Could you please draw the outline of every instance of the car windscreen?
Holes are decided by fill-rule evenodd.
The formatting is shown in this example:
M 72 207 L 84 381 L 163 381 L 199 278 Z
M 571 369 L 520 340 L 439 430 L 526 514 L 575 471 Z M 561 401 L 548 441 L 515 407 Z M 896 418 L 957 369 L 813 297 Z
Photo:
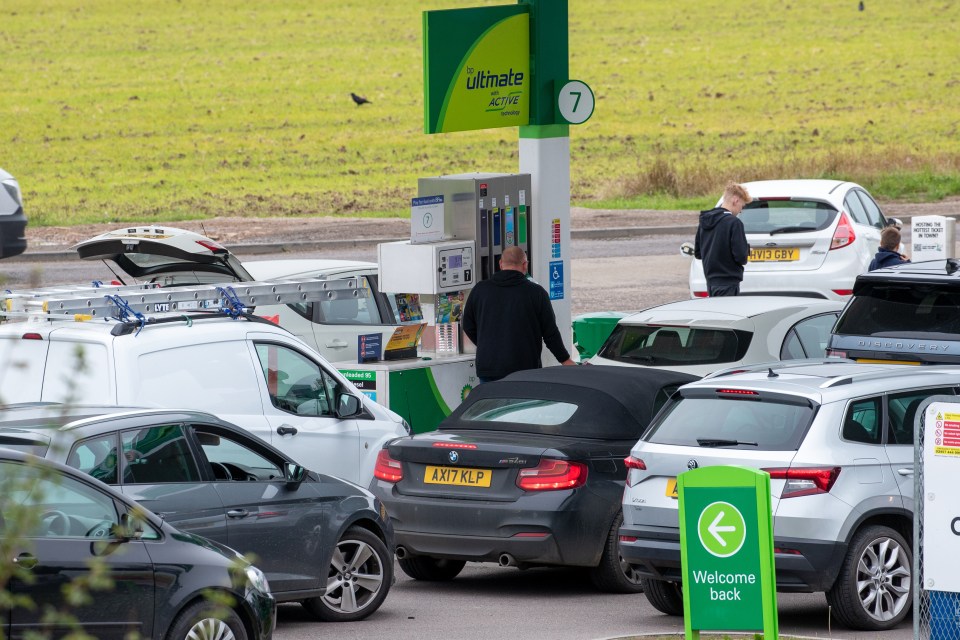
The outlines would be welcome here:
M 8 436 L 0 435 L 0 448 L 12 449 L 24 453 L 28 453 L 40 457 L 45 457 L 49 445 L 49 441 L 45 439 L 32 439 L 28 437 L 16 436 Z
M 722 364 L 737 362 L 743 358 L 750 344 L 753 334 L 747 331 L 724 329 L 636 324 L 618 324 L 598 352 L 600 357 L 625 363 L 648 366 L 670 366 Z
M 830 226 L 838 213 L 836 209 L 827 203 L 818 201 L 787 199 L 758 199 L 745 206 L 739 216 L 747 234 L 767 234 L 772 235 L 818 231 Z
M 840 317 L 834 330 L 834 334 L 845 335 L 895 337 L 919 337 L 931 339 L 960 340 L 960 291 L 934 285 L 914 284 L 889 285 L 879 284 L 858 291 Z
M 746 400 L 717 397 L 684 397 L 672 401 L 658 417 L 657 422 L 643 435 L 643 440 L 656 444 L 764 451 L 788 451 L 798 449 L 816 411 L 809 403 Z

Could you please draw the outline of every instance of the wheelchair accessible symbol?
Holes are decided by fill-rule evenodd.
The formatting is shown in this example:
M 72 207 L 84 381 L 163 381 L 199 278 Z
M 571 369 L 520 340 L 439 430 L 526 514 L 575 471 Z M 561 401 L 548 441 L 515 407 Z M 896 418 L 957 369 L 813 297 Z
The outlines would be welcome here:
M 549 298 L 552 300 L 563 299 L 564 295 L 563 272 L 563 260 L 558 261 L 551 261 L 549 264 Z

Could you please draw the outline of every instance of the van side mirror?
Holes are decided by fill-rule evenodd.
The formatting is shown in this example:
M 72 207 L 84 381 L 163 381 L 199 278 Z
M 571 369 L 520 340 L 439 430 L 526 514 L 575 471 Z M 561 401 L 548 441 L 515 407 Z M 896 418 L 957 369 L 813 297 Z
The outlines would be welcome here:
M 694 245 L 689 242 L 685 242 L 681 244 L 680 249 L 681 254 L 692 257 L 694 256 Z
M 284 476 L 287 488 L 295 491 L 303 481 L 306 476 L 306 469 L 298 464 L 291 462 L 286 462 L 284 469 Z
M 359 398 L 350 394 L 344 393 L 339 396 L 337 408 L 337 416 L 342 419 L 355 416 L 361 411 L 362 405 Z

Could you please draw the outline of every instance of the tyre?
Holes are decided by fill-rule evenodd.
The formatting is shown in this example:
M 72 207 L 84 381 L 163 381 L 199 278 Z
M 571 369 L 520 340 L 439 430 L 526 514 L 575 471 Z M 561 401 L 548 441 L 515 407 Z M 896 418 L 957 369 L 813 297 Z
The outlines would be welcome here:
M 465 561 L 442 559 L 425 556 L 412 556 L 398 560 L 399 564 L 402 570 L 410 577 L 417 580 L 430 581 L 448 581 L 453 579 L 461 572 L 465 565 Z
M 619 529 L 622 523 L 622 512 L 618 512 L 605 540 L 603 552 L 598 566 L 590 570 L 590 579 L 594 586 L 602 591 L 614 593 L 639 593 L 643 592 L 642 580 L 633 567 L 622 559 L 619 549 Z
M 180 613 L 174 622 L 167 636 L 167 640 L 247 640 L 248 636 L 245 627 L 236 612 L 231 609 L 226 610 L 216 607 L 205 601 L 201 601 L 193 604 Z
M 682 616 L 684 612 L 682 589 L 679 583 L 643 578 L 642 583 L 645 596 L 652 606 L 660 612 L 673 616 Z
M 859 630 L 880 631 L 895 628 L 908 614 L 912 605 L 912 552 L 906 540 L 895 530 L 885 526 L 871 525 L 857 532 L 851 542 L 836 582 L 826 595 L 835 616 L 846 627 Z
M 361 620 L 375 612 L 385 599 L 393 581 L 393 557 L 381 539 L 368 530 L 358 527 L 351 527 L 344 534 L 337 544 L 332 557 L 327 579 L 327 590 L 323 596 L 302 601 L 303 606 L 315 616 L 323 621 L 344 622 Z

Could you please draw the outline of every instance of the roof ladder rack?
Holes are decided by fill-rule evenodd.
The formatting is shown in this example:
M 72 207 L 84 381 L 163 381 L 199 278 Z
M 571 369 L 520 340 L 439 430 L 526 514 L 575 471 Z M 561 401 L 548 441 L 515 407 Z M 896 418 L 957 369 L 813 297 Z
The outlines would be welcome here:
M 360 285 L 359 277 L 336 279 L 324 279 L 260 281 L 159 288 L 154 285 L 142 285 L 102 288 L 85 288 L 63 291 L 54 287 L 34 290 L 9 292 L 0 295 L 0 316 L 39 316 L 45 319 L 83 319 L 100 318 L 129 319 L 129 314 L 182 313 L 187 311 L 218 310 L 239 312 L 238 305 L 248 310 L 258 305 L 283 304 L 351 298 L 369 297 L 369 291 Z

